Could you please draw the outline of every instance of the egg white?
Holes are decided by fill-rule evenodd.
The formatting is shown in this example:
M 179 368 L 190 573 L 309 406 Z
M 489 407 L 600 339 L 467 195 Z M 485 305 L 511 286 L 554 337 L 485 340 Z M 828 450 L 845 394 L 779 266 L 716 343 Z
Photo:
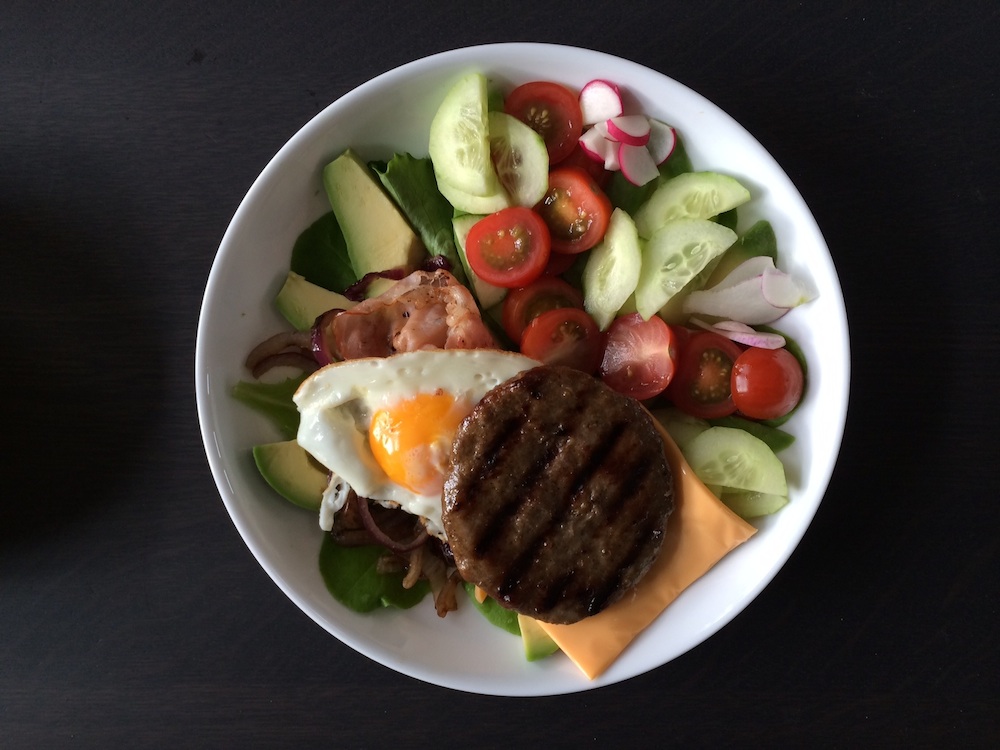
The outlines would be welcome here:
M 378 410 L 421 393 L 444 392 L 471 405 L 477 404 L 488 391 L 525 370 L 538 366 L 538 362 L 513 352 L 481 349 L 477 350 L 423 350 L 398 354 L 384 358 L 363 358 L 334 363 L 319 370 L 304 381 L 292 397 L 301 415 L 297 441 L 306 451 L 358 494 L 386 505 L 396 506 L 423 519 L 429 532 L 444 539 L 441 497 L 420 495 L 391 480 L 381 468 L 370 449 L 368 434 L 372 416 Z

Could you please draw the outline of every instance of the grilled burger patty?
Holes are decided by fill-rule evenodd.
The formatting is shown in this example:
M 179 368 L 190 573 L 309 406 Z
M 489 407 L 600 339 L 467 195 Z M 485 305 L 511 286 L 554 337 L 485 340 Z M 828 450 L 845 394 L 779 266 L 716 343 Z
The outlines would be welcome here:
M 529 370 L 489 392 L 462 423 L 453 446 L 453 465 L 444 487 L 443 525 L 460 574 L 486 591 L 505 607 L 549 623 L 571 623 L 599 612 L 617 600 L 640 580 L 659 552 L 667 519 L 674 506 L 673 479 L 660 438 L 648 413 L 634 400 L 617 393 L 594 377 L 569 368 L 545 366 Z

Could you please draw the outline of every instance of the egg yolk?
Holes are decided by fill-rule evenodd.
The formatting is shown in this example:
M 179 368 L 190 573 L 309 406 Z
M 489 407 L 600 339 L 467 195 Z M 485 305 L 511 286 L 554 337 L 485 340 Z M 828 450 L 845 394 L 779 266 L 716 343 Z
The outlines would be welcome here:
M 448 470 L 452 443 L 459 425 L 472 408 L 469 404 L 446 393 L 419 394 L 374 412 L 369 429 L 369 444 L 377 462 L 391 480 L 417 494 L 428 496 L 440 495 L 443 489 L 444 478 Z

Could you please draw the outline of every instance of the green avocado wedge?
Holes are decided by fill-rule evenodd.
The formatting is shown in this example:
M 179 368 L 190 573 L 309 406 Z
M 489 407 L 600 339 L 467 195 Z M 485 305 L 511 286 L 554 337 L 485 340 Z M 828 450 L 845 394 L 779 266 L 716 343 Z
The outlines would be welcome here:
M 348 149 L 323 169 L 323 180 L 327 195 L 345 238 L 351 265 L 358 279 L 369 273 L 401 268 L 409 272 L 415 270 L 426 256 L 425 247 L 396 204 L 384 189 L 376 175 L 353 150 Z
M 323 493 L 327 486 L 329 479 L 328 471 L 323 467 L 294 440 L 255 445 L 252 452 L 257 468 L 267 483 L 283 497 L 299 507 L 314 511 L 319 511 Z

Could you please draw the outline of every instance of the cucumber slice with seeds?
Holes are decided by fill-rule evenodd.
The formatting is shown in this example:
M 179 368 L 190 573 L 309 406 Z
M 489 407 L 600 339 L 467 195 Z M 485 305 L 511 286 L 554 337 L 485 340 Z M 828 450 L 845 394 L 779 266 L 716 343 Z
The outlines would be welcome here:
M 488 98 L 486 77 L 474 72 L 459 79 L 446 94 L 431 123 L 429 138 L 429 153 L 438 180 L 447 183 L 460 192 L 475 196 L 489 196 L 499 192 L 499 183 L 491 157 L 488 126 Z
M 582 274 L 585 308 L 603 332 L 607 329 L 619 311 L 635 290 L 640 277 L 642 259 L 638 235 L 633 221 L 627 213 L 619 208 L 614 208 L 604 238 L 590 253 Z
M 710 427 L 690 441 L 684 454 L 693 471 L 706 485 L 718 485 L 728 490 L 740 490 L 787 497 L 788 493 L 783 465 L 771 449 L 761 440 L 740 429 L 724 427 Z
M 729 176 L 713 172 L 690 172 L 681 174 L 661 184 L 649 198 L 637 211 L 634 218 L 640 237 L 647 239 L 667 223 L 676 219 L 708 219 L 730 210 L 748 201 L 751 197 L 749 191 L 735 179 Z
M 549 159 L 543 138 L 531 128 L 516 118 L 503 112 L 490 112 L 488 120 L 491 157 L 500 183 L 510 199 L 511 205 L 532 207 L 542 200 L 548 188 L 548 175 Z
M 773 514 L 788 504 L 788 496 L 754 492 L 730 491 L 722 491 L 720 500 L 738 515 L 745 519 L 751 519 Z
M 737 240 L 737 236 L 733 231 L 714 222 L 702 219 L 677 219 L 667 223 L 650 238 L 643 251 L 642 264 L 639 281 L 635 291 L 636 310 L 647 320 L 665 305 L 712 262 Z

